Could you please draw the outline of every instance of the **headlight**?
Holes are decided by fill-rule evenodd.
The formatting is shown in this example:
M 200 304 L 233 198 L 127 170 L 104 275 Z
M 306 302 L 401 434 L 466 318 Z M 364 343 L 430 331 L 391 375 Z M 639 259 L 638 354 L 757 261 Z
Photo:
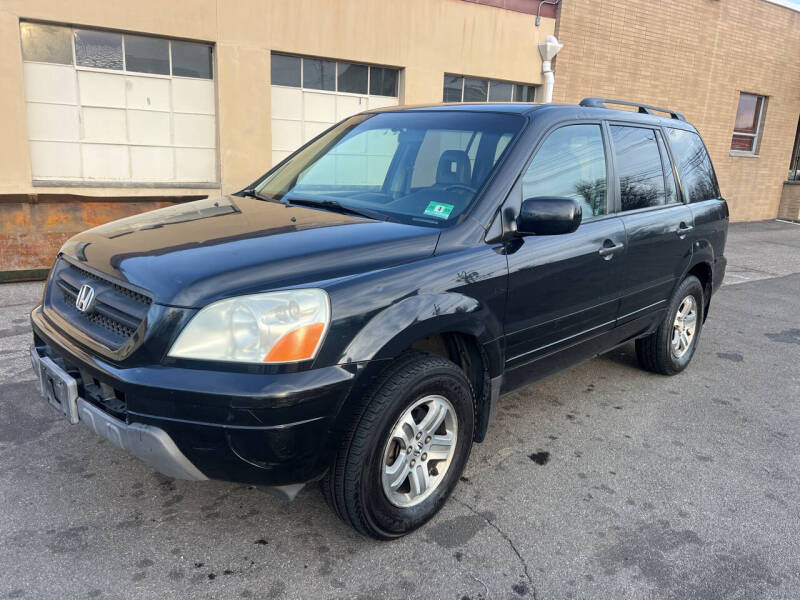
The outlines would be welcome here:
M 300 361 L 314 358 L 326 333 L 330 318 L 330 308 L 328 294 L 322 289 L 299 289 L 236 297 L 215 302 L 200 310 L 182 331 L 169 352 L 170 357 L 255 363 L 283 363 Z

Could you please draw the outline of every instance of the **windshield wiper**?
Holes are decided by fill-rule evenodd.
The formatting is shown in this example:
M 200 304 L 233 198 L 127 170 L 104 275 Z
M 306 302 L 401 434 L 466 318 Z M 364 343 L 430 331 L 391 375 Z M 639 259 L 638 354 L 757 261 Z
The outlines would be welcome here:
M 309 198 L 285 195 L 282 200 L 288 203 L 298 205 L 318 207 L 337 212 L 365 217 L 373 220 L 390 221 L 389 217 L 379 212 L 364 208 L 356 208 L 341 204 L 338 200 Z
M 260 200 L 285 204 L 287 203 L 260 193 L 256 188 L 251 187 L 243 189 L 239 192 L 242 196 L 255 198 Z

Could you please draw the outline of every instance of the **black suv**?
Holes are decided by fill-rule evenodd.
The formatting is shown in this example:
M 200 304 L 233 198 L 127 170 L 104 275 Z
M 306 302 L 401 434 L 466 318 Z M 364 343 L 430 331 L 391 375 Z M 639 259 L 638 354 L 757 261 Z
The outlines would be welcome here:
M 387 540 L 410 532 L 432 518 L 456 486 L 473 444 L 485 438 L 499 395 L 633 339 L 643 368 L 670 376 L 684 370 L 694 354 L 712 295 L 723 280 L 728 213 L 702 139 L 679 113 L 639 104 L 622 111 L 606 107 L 610 100 L 588 98 L 579 105 L 469 104 L 411 107 L 362 113 L 331 127 L 238 194 L 182 204 L 103 225 L 73 237 L 63 246 L 51 271 L 42 302 L 31 314 L 34 336 L 31 357 L 45 398 L 75 423 L 80 422 L 168 476 L 197 480 L 211 478 L 250 483 L 291 499 L 306 483 L 318 480 L 333 511 L 361 533 Z

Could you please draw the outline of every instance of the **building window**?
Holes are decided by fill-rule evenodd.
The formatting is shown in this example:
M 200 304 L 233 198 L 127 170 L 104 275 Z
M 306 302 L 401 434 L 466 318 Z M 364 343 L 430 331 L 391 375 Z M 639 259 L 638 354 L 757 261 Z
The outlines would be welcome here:
M 738 154 L 757 155 L 760 142 L 760 137 L 767 101 L 766 97 L 742 92 L 740 94 L 733 134 L 731 144 L 731 152 Z
M 181 186 L 217 185 L 217 171 L 215 99 L 211 45 L 157 37 L 45 24 L 20 22 L 28 135 L 34 183 L 125 185 L 138 184 Z
M 274 164 L 282 160 L 303 144 L 343 119 L 368 109 L 398 105 L 400 69 L 354 62 L 276 53 L 271 54 L 271 66 L 272 158 Z
M 789 169 L 788 181 L 800 181 L 800 121 L 799 119 L 794 144 Z
M 277 53 L 271 54 L 272 85 L 277 85 L 335 92 L 394 97 L 398 96 L 399 69 L 386 67 L 381 67 L 358 63 L 299 56 Z
M 492 80 L 458 75 L 444 74 L 443 102 L 535 102 L 536 86 L 529 84 Z

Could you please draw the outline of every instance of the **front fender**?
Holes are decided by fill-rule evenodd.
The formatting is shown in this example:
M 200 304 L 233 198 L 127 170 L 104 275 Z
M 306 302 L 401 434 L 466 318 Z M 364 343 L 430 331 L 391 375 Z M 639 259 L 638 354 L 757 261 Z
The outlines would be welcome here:
M 407 297 L 389 306 L 371 318 L 345 349 L 338 363 L 370 361 L 393 358 L 406 349 L 415 341 L 438 333 L 455 332 L 475 336 L 482 345 L 489 345 L 502 336 L 502 325 L 497 317 L 476 299 L 459 293 L 420 294 Z

